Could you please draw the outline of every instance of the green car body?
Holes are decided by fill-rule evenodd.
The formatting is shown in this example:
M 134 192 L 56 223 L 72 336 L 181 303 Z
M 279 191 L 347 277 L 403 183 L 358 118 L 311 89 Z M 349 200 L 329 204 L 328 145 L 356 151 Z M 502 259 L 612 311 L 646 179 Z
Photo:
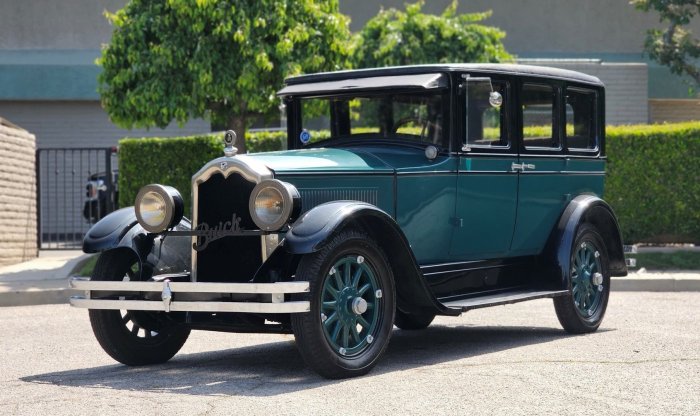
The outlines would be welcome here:
M 143 322 L 173 323 L 172 336 L 194 329 L 240 332 L 293 332 L 308 364 L 323 376 L 334 378 L 364 374 L 374 366 L 387 345 L 393 324 L 405 330 L 424 328 L 437 315 L 458 315 L 471 309 L 546 297 L 553 298 L 559 320 L 568 332 L 581 333 L 596 330 L 605 313 L 611 276 L 625 276 L 626 270 L 619 227 L 611 209 L 602 199 L 605 174 L 604 87 L 597 78 L 569 71 L 513 65 L 427 65 L 307 75 L 289 79 L 279 94 L 286 108 L 289 150 L 236 156 L 233 132 L 226 135 L 224 156 L 207 164 L 193 176 L 193 219 L 181 219 L 177 190 L 155 184 L 141 190 L 134 209 L 119 210 L 94 226 L 85 238 L 84 251 L 103 253 L 105 265 L 134 264 L 129 282 L 103 283 L 120 277 L 98 275 L 74 287 L 87 290 L 91 296 L 74 300 L 73 305 L 92 309 L 93 328 L 108 325 L 117 309 L 134 311 L 133 325 L 164 337 Z M 133 345 L 121 338 L 122 349 L 105 348 L 114 358 L 129 365 L 157 361 L 135 359 L 140 353 L 168 360 L 172 354 L 155 354 L 134 337 Z M 115 344 L 114 331 L 95 331 L 103 346 Z M 180 348 L 165 342 L 168 352 Z

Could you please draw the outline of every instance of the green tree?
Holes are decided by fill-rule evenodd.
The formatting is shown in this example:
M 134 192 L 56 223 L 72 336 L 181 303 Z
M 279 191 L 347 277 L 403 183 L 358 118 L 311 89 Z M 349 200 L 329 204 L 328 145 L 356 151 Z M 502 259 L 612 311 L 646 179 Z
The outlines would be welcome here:
M 114 27 L 111 42 L 105 46 L 97 63 L 103 69 L 99 77 L 99 91 L 103 105 L 113 122 L 124 127 L 164 127 L 173 121 L 183 124 L 191 118 L 211 117 L 212 123 L 234 129 L 239 135 L 238 148 L 245 152 L 245 130 L 252 116 L 272 112 L 280 104 L 275 94 L 286 76 L 307 72 L 334 70 L 345 67 L 348 61 L 349 19 L 338 12 L 338 0 L 131 0 L 122 10 L 105 14 Z
M 645 49 L 651 58 L 661 64 L 670 68 L 671 72 L 675 74 L 689 76 L 694 82 L 696 86 L 700 86 L 700 69 L 697 65 L 697 60 L 700 56 L 700 41 L 694 37 L 691 31 L 685 28 L 700 11 L 700 0 L 632 0 L 631 3 L 638 9 L 646 12 L 653 10 L 659 13 L 661 23 L 668 25 L 666 29 L 652 29 L 647 31 L 645 42 Z
M 379 14 L 368 21 L 365 27 L 354 38 L 355 50 L 353 56 L 354 66 L 359 68 L 415 64 L 465 62 L 501 62 L 514 59 L 505 49 L 501 41 L 505 37 L 505 33 L 497 28 L 477 24 L 489 17 L 491 12 L 463 14 L 456 14 L 457 0 L 453 1 L 440 16 L 422 13 L 423 1 L 412 4 L 407 4 L 405 12 L 396 9 L 380 10 Z

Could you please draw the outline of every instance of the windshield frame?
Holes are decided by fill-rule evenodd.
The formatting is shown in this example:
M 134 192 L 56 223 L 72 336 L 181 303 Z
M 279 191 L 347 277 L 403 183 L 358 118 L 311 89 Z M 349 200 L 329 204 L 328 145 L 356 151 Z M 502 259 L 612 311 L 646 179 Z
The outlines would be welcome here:
M 284 96 L 284 102 L 287 112 L 287 146 L 288 150 L 311 148 L 345 146 L 361 146 L 392 145 L 424 149 L 427 145 L 435 145 L 441 153 L 450 153 L 452 148 L 453 98 L 449 86 L 450 80 L 447 87 L 426 89 L 420 88 L 401 88 L 368 90 L 341 92 L 336 91 L 328 94 L 305 94 Z M 441 143 L 435 144 L 431 142 L 414 140 L 409 138 L 403 139 L 399 137 L 383 137 L 378 133 L 357 134 L 350 136 L 334 137 L 307 144 L 302 144 L 299 138 L 303 130 L 302 101 L 310 99 L 357 98 L 377 97 L 403 94 L 407 95 L 426 96 L 438 95 L 441 101 L 442 131 Z M 375 136 L 374 140 L 367 138 Z

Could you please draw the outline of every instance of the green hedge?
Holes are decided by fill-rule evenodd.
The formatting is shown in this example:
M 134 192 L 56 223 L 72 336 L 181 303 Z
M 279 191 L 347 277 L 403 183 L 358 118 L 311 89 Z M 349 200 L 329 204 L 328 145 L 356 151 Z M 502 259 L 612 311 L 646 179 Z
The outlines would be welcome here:
M 700 242 L 700 122 L 674 124 L 607 127 L 608 175 L 606 179 L 605 198 L 616 212 L 626 243 L 641 242 L 666 243 L 671 242 Z
M 605 198 L 613 207 L 618 217 L 626 243 L 647 242 L 700 242 L 700 122 L 678 124 L 607 127 L 608 175 L 606 181 Z M 148 183 L 160 183 L 173 186 L 182 192 L 188 214 L 191 206 L 191 176 L 208 161 L 223 154 L 221 134 L 173 138 L 123 139 L 120 143 L 119 170 L 120 206 L 132 205 L 139 188 Z M 250 152 L 280 150 L 286 140 L 286 132 L 255 132 L 247 134 L 247 145 Z M 321 132 L 314 132 L 313 137 L 321 137 Z

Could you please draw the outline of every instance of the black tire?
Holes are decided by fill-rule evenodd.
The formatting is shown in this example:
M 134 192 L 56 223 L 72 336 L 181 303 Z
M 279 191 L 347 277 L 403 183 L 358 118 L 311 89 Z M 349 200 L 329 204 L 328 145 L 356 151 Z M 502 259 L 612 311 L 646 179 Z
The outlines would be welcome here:
M 555 310 L 559 321 L 564 329 L 569 333 L 578 334 L 594 332 L 600 326 L 606 311 L 610 290 L 610 279 L 608 253 L 604 241 L 593 226 L 584 224 L 578 230 L 571 253 L 571 265 L 569 273 L 569 291 L 567 295 L 554 298 Z M 580 252 L 590 252 L 588 257 L 596 267 L 589 267 L 587 271 L 578 267 L 576 257 Z M 601 273 L 602 281 L 601 285 L 595 285 L 595 273 Z M 582 293 L 587 293 L 593 295 L 586 295 Z
M 173 322 L 161 312 L 106 310 L 96 310 L 90 309 L 89 314 L 91 324 L 95 337 L 106 353 L 119 362 L 131 366 L 155 364 L 166 362 L 176 354 L 187 340 L 190 330 Z M 132 267 L 135 262 L 132 256 L 121 253 L 107 253 L 101 255 L 97 262 L 91 279 L 98 281 L 116 281 L 129 279 L 132 275 Z
M 369 236 L 353 228 L 338 233 L 322 250 L 303 256 L 296 272 L 296 281 L 310 281 L 310 293 L 298 297 L 310 301 L 311 313 L 292 314 L 291 322 L 298 348 L 307 365 L 323 377 L 334 379 L 358 376 L 368 373 L 376 364 L 388 345 L 393 327 L 395 307 L 395 292 L 393 275 L 385 254 Z M 359 306 L 364 302 L 364 310 Z
M 401 312 L 402 311 L 398 310 L 396 312 L 394 324 L 397 327 L 402 330 L 419 330 L 427 328 L 431 324 L 435 317 L 435 314 L 413 314 Z

